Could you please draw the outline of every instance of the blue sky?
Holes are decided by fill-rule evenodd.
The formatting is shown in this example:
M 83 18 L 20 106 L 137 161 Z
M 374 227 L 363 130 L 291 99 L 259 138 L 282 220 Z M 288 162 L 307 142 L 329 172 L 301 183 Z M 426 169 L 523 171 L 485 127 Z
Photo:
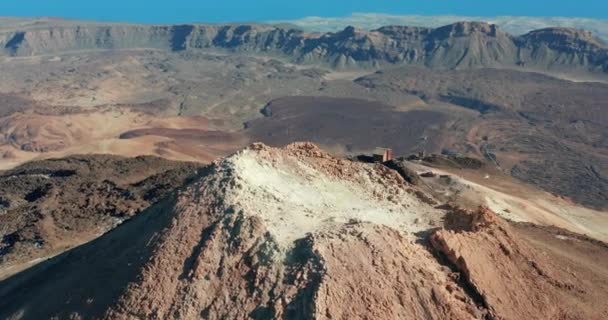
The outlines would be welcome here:
M 0 16 L 49 16 L 84 19 L 154 23 L 209 22 L 286 20 L 310 16 L 336 17 L 349 15 L 355 12 L 372 12 L 396 14 L 435 15 L 500 16 L 504 15 L 584 17 L 608 19 L 608 0 L 386 0 L 230 0 L 167 0 L 163 1 L 153 0 L 0 0 Z

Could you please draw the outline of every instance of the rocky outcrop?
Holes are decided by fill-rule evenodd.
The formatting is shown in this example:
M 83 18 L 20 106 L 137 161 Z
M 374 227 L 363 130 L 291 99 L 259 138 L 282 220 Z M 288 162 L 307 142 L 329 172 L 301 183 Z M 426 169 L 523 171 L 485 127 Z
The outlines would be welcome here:
M 483 305 L 487 307 L 492 319 L 598 319 L 599 315 L 608 312 L 607 308 L 594 305 L 594 301 L 601 301 L 601 295 L 588 287 L 580 280 L 575 278 L 569 268 L 554 261 L 544 252 L 540 251 L 521 239 L 513 232 L 508 224 L 485 207 L 474 211 L 455 208 L 446 217 L 446 229 L 436 232 L 431 238 L 431 243 L 434 249 L 449 261 L 453 268 L 460 273 L 465 284 Z M 581 295 L 587 296 L 580 300 Z
M 479 22 L 460 22 L 435 29 L 403 26 L 389 26 L 370 31 L 348 27 L 339 32 L 319 34 L 266 25 L 188 25 L 164 26 L 124 25 L 95 25 L 79 24 L 72 26 L 63 25 L 12 31 L 0 35 L 0 46 L 4 48 L 3 53 L 10 56 L 25 56 L 45 54 L 58 54 L 70 51 L 148 48 L 176 51 L 209 49 L 259 53 L 286 56 L 295 62 L 311 64 L 326 64 L 338 68 L 359 68 L 411 64 L 442 68 L 502 67 L 570 68 L 605 73 L 608 69 L 608 50 L 602 42 L 585 31 L 555 28 L 535 31 L 519 37 L 510 36 L 495 25 Z
M 314 303 L 314 319 L 350 319 L 359 318 L 386 319 L 483 319 L 485 313 L 465 291 L 457 285 L 446 270 L 435 262 L 433 257 L 419 246 L 410 242 L 396 231 L 387 227 L 353 224 L 333 232 L 315 237 L 314 249 L 320 256 L 324 270 Z
M 422 180 L 416 171 L 410 168 L 406 160 L 401 158 L 402 159 L 394 159 L 389 161 L 385 163 L 386 166 L 396 171 L 409 183 L 413 185 L 417 185 L 421 184 Z

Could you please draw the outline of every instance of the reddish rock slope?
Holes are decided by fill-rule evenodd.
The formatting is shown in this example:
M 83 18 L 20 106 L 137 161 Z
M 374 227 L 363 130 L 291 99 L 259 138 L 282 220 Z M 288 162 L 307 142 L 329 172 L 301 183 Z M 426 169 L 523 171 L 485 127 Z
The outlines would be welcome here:
M 164 200 L 101 238 L 34 267 L 0 283 L 0 318 L 19 319 L 69 318 L 80 319 L 474 319 L 601 319 L 605 312 L 600 299 L 608 294 L 606 265 L 570 273 L 552 261 L 553 253 L 540 251 L 489 211 L 469 212 L 457 209 L 440 210 L 418 200 L 415 187 L 406 183 L 397 173 L 382 166 L 357 163 L 334 158 L 310 144 L 294 144 L 280 150 L 258 144 L 214 164 L 203 172 L 199 181 L 182 190 L 177 196 Z M 592 247 L 605 256 L 608 249 L 597 243 Z

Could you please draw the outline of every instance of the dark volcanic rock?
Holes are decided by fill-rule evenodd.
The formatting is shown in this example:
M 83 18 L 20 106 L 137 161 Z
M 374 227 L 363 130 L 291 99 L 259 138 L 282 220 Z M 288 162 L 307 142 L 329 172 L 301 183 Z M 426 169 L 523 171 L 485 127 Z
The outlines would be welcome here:
M 450 167 L 454 168 L 463 169 L 470 169 L 477 170 L 483 168 L 485 164 L 482 160 L 476 158 L 458 155 L 440 155 L 434 154 L 424 157 L 422 160 L 431 165 L 436 166 Z
M 18 263 L 49 255 L 92 239 L 139 213 L 150 205 L 158 201 L 185 183 L 189 177 L 195 175 L 199 165 L 169 161 L 153 157 L 124 158 L 113 156 L 76 156 L 60 159 L 29 162 L 10 171 L 0 172 L 0 227 L 0 264 L 9 263 Z
M 460 70 L 432 70 L 416 67 L 405 67 L 388 70 L 359 78 L 355 82 L 374 92 L 401 92 L 414 94 L 431 104 L 438 100 L 478 112 L 478 121 L 467 129 L 465 135 L 446 134 L 444 140 L 456 137 L 452 145 L 444 147 L 470 157 L 481 159 L 510 173 L 517 178 L 540 187 L 553 193 L 566 196 L 577 202 L 593 208 L 605 209 L 608 205 L 608 111 L 608 85 L 603 83 L 575 82 L 558 79 L 537 73 L 490 69 Z M 464 159 L 456 160 L 459 164 L 450 159 L 453 167 L 475 167 L 480 164 Z M 446 162 L 446 158 L 429 160 Z M 577 37 L 570 36 L 571 41 Z M 434 136 L 430 133 L 429 140 Z
M 420 184 L 421 180 L 418 174 L 413 170 L 408 167 L 405 160 L 394 159 L 385 163 L 386 166 L 396 171 L 409 183 L 413 185 L 417 185 Z
M 264 108 L 264 112 L 267 116 L 247 123 L 245 133 L 250 136 L 252 141 L 260 141 L 273 146 L 282 146 L 295 141 L 311 141 L 331 148 L 337 145 L 346 146 L 354 152 L 371 150 L 380 146 L 390 147 L 398 154 L 417 152 L 421 141 L 431 127 L 440 127 L 450 118 L 445 113 L 423 110 L 414 110 L 405 112 L 397 111 L 391 106 L 379 102 L 357 99 L 294 96 L 278 99 L 271 102 Z M 439 139 L 429 139 L 428 144 L 429 148 L 439 144 Z

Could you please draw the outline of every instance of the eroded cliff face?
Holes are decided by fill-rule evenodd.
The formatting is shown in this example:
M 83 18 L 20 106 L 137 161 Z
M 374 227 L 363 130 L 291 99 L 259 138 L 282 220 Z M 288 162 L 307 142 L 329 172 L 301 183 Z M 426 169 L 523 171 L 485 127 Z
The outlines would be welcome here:
M 463 282 L 487 309 L 493 319 L 599 319 L 608 314 L 608 308 L 600 302 L 607 287 L 605 280 L 592 284 L 583 276 L 577 274 L 559 259 L 521 239 L 508 224 L 487 208 L 480 208 L 475 211 L 454 208 L 446 217 L 444 230 L 438 231 L 431 236 L 432 247 L 439 256 L 447 259 L 452 267 L 461 274 Z
M 608 52 L 604 44 L 588 32 L 569 29 L 556 28 L 534 31 L 520 37 L 514 37 L 500 30 L 497 26 L 479 22 L 461 22 L 434 29 L 413 27 L 389 26 L 370 31 L 365 31 L 349 27 L 340 32 L 321 34 L 308 33 L 298 30 L 265 25 L 185 25 L 163 26 L 123 25 L 65 25 L 7 31 L 0 35 L 0 44 L 3 48 L 3 54 L 10 56 L 28 56 L 86 50 L 136 49 L 143 48 L 176 51 L 210 49 L 234 52 L 253 52 L 272 55 L 282 55 L 298 63 L 329 65 L 336 68 L 364 68 L 394 65 L 412 64 L 441 68 L 506 67 L 553 69 L 559 68 L 603 72 L 607 70 Z

